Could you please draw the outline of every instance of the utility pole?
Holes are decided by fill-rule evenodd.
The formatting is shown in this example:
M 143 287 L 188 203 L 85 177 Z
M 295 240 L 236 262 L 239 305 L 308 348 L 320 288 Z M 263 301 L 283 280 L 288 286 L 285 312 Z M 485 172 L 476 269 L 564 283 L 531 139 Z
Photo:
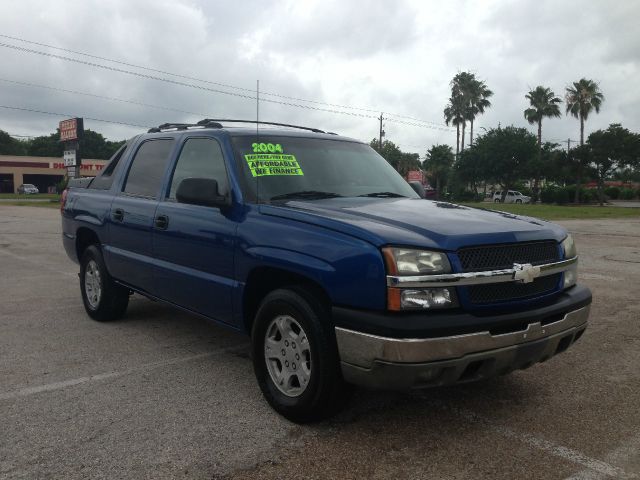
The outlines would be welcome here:
M 382 123 L 384 119 L 383 117 L 383 113 L 381 111 L 380 117 L 378 117 L 379 122 L 379 153 L 382 153 L 382 139 L 385 134 L 384 130 L 383 129 L 383 123 Z
M 571 141 L 569 137 L 567 140 L 567 153 L 569 153 L 570 149 L 570 145 Z

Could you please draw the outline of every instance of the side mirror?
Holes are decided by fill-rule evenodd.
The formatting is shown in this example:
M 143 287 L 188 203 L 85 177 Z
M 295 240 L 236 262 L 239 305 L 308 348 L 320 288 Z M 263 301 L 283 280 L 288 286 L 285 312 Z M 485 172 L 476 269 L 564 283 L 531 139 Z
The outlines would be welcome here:
M 176 198 L 178 202 L 182 203 L 206 206 L 222 208 L 230 205 L 230 198 L 219 193 L 217 180 L 206 178 L 185 178 L 180 183 L 176 192 Z
M 418 181 L 408 181 L 409 184 L 412 188 L 420 197 L 424 199 L 426 194 L 425 190 L 422 184 Z

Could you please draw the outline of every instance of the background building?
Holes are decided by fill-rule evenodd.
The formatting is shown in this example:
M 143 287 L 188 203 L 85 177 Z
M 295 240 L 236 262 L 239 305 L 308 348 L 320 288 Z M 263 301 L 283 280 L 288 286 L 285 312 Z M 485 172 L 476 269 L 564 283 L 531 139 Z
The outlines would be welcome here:
M 0 155 L 0 193 L 17 193 L 17 188 L 22 184 L 26 183 L 36 185 L 42 194 L 55 189 L 56 184 L 63 180 L 67 170 L 61 158 L 53 157 L 18 156 L 6 155 Z M 95 177 L 108 162 L 108 160 L 83 159 L 80 171 L 81 176 Z

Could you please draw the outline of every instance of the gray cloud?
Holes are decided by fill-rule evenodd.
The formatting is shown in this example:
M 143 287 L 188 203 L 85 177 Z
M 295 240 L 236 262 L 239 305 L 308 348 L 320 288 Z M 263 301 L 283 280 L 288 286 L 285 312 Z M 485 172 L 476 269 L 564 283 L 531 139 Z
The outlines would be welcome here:
M 462 2 L 319 2 L 267 2 L 255 0 L 244 2 L 171 1 L 49 2 L 34 0 L 4 5 L 0 23 L 0 33 L 253 90 L 258 78 L 263 91 L 334 104 L 367 107 L 376 111 L 351 110 L 263 95 L 283 102 L 360 114 L 365 117 L 269 103 L 260 104 L 262 119 L 316 126 L 367 141 L 377 136 L 378 124 L 374 117 L 382 112 L 406 115 L 443 124 L 442 111 L 449 95 L 449 80 L 460 70 L 474 71 L 495 93 L 492 108 L 477 121 L 478 126 L 524 125 L 525 92 L 539 84 L 550 86 L 561 98 L 568 83 L 584 76 L 599 81 L 606 98 L 601 114 L 588 119 L 587 133 L 616 121 L 639 132 L 640 91 L 634 87 L 639 68 L 640 36 L 635 25 L 640 6 L 633 2 Z M 154 126 L 167 121 L 196 121 L 203 115 L 254 118 L 255 102 L 230 95 L 186 87 L 0 48 L 0 78 L 48 85 L 198 113 L 192 115 L 0 82 L 0 104 Z M 455 132 L 404 125 L 386 120 L 387 137 L 405 149 L 422 153 L 433 143 L 455 142 Z M 53 131 L 61 117 L 0 109 L 0 128 L 11 133 L 38 135 Z M 578 138 L 577 120 L 565 117 L 546 121 L 542 131 L 547 139 Z M 143 129 L 87 120 L 86 126 L 114 139 L 129 137 Z M 240 90 L 199 83 L 205 87 L 252 95 Z M 0 38 L 2 43 L 26 46 L 19 42 Z M 55 52 L 44 47 L 28 46 L 38 50 Z

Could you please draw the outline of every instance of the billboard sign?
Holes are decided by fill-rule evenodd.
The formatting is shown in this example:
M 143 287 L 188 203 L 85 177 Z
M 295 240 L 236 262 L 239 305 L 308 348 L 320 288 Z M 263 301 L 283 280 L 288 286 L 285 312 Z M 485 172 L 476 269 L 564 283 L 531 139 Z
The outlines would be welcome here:
M 423 180 L 423 175 L 422 171 L 418 170 L 412 170 L 407 172 L 407 181 L 417 181 L 422 182 Z
M 83 130 L 83 118 L 73 118 L 71 119 L 64 120 L 59 123 L 60 137 L 60 141 L 62 142 L 78 140 L 81 138 Z

